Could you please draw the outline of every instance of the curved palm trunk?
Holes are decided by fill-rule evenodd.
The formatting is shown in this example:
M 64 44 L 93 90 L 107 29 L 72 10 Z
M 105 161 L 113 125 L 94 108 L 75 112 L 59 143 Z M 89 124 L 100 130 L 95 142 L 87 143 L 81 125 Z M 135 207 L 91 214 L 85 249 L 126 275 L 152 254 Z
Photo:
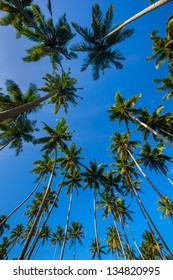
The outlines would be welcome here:
M 127 149 L 126 149 L 132 159 L 143 176 L 149 183 L 153 189 L 157 194 L 165 203 L 166 205 L 169 209 L 172 214 L 173 214 L 173 208 L 169 205 L 165 199 L 159 191 L 154 185 L 151 181 L 143 171 L 135 159 L 131 152 Z
M 26 241 L 22 250 L 20 254 L 19 259 L 20 260 L 24 259 L 25 255 L 32 238 L 33 233 L 42 214 L 42 212 L 44 208 L 47 197 L 50 190 L 54 174 L 54 172 L 56 165 L 56 163 L 57 153 L 55 148 L 55 156 L 54 163 L 48 184 L 47 188 L 46 189 L 45 193 L 43 197 L 43 199 L 37 214 L 32 226 L 28 235 L 26 239 Z
M 31 256 L 38 241 L 43 227 L 45 226 L 50 215 L 55 205 L 57 200 L 58 200 L 59 195 L 62 189 L 63 184 L 65 177 L 67 173 L 67 169 L 65 174 L 64 174 L 62 182 L 60 187 L 57 193 L 51 206 L 44 221 L 42 226 L 39 231 L 39 233 L 35 236 L 34 241 L 32 245 L 32 247 L 30 251 L 30 255 L 26 258 L 29 260 Z
M 101 260 L 100 250 L 99 246 L 98 235 L 97 222 L 96 207 L 96 192 L 94 188 L 94 225 L 95 237 L 97 250 L 98 260 Z
M 67 216 L 65 229 L 64 238 L 62 245 L 60 256 L 60 260 L 64 259 L 63 258 L 65 247 L 67 239 L 68 228 L 70 217 L 71 209 L 72 205 L 73 193 L 73 186 L 71 192 L 70 197 L 68 211 Z
M 35 22 L 26 11 L 18 0 L 12 0 L 12 1 L 14 4 L 23 15 L 28 21 L 29 22 L 30 22 L 33 27 L 38 34 L 44 39 L 46 38 L 45 34 L 42 33 L 38 27 Z
M 41 184 L 42 178 L 42 176 L 39 181 L 35 187 L 27 197 L 15 208 L 14 207 L 14 211 L 13 209 L 8 216 L 0 223 L 0 226 L 10 218 L 23 204 L 29 199 L 39 186 L 40 182 Z
M 172 0 L 160 0 L 146 8 L 140 12 L 133 16 L 127 20 L 125 21 L 111 32 L 105 36 L 102 40 L 104 40 L 108 37 L 121 29 L 128 24 L 149 12 L 167 3 L 171 1 Z
M 134 120 L 147 129 L 153 134 L 169 145 L 173 147 L 173 143 L 167 139 L 167 138 L 163 136 L 159 133 L 143 122 L 141 121 L 133 115 L 132 114 L 128 112 L 130 118 Z
M 130 183 L 130 187 L 131 186 L 136 199 L 142 213 L 149 228 L 153 235 L 154 237 L 154 233 L 149 223 L 150 222 L 153 228 L 158 236 L 162 242 L 164 246 L 171 258 L 172 260 L 173 256 L 169 248 L 165 242 L 163 238 L 158 230 L 149 214 L 142 202 L 137 192 L 133 186 L 134 185 Z M 164 259 L 161 253 L 160 247 L 156 239 L 155 240 L 158 246 L 160 254 L 162 259 Z M 128 175 L 127 174 L 128 180 L 130 180 Z
M 0 112 L 0 122 L 2 122 L 10 118 L 14 118 L 21 114 L 21 113 L 26 112 L 29 110 L 30 110 L 38 105 L 52 96 L 58 93 L 58 91 L 53 91 L 46 95 L 35 100 L 10 109 Z
M 123 255 L 125 260 L 127 260 L 126 256 L 122 242 L 119 232 L 115 218 L 114 213 L 111 211 L 113 218 L 113 220 L 117 234 L 118 238 L 122 251 Z

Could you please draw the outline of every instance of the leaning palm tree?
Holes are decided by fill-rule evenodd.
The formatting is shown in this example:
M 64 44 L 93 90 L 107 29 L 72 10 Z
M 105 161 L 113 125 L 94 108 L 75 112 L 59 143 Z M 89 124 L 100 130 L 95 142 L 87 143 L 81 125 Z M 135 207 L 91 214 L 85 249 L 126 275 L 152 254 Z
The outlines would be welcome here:
M 95 237 L 95 241 L 94 241 L 96 245 L 98 258 L 99 259 L 101 258 L 100 254 L 99 241 L 98 234 L 97 221 L 96 204 L 97 198 L 97 194 L 99 193 L 101 185 L 104 186 L 104 184 L 106 185 L 107 180 L 105 174 L 105 172 L 106 164 L 101 164 L 97 165 L 97 163 L 95 159 L 93 160 L 95 161 L 90 161 L 90 166 L 88 167 L 86 167 L 86 171 L 83 173 L 84 179 L 85 184 L 84 189 L 88 188 L 92 190 L 93 190 L 94 198 L 93 196 L 94 212 L 94 225 Z
M 71 136 L 72 136 L 71 132 L 68 132 L 68 126 L 64 118 L 61 118 L 54 129 L 53 129 L 46 124 L 44 124 L 43 131 L 44 129 L 47 133 L 49 135 L 38 139 L 37 141 L 39 144 L 43 144 L 43 146 L 41 150 L 45 152 L 48 156 L 50 153 L 54 153 L 54 162 L 47 187 L 41 204 L 30 231 L 27 238 L 24 246 L 19 257 L 19 259 L 23 259 L 25 256 L 25 254 L 31 240 L 32 234 L 37 225 L 38 222 L 42 214 L 48 194 L 50 191 L 56 165 L 57 155 L 57 148 L 60 146 L 66 147 L 65 141 L 67 141 L 71 140 Z
M 157 90 L 160 91 L 167 91 L 165 95 L 163 96 L 162 100 L 169 100 L 172 96 L 173 98 L 173 69 L 169 69 L 169 76 L 167 76 L 162 79 L 154 79 L 154 82 L 157 83 L 162 83 L 158 88 L 157 86 Z
M 155 136 L 165 142 L 169 145 L 173 147 L 173 143 L 166 137 L 159 133 L 161 131 L 163 132 L 161 127 L 159 126 L 160 124 L 160 119 L 158 116 L 160 113 L 163 108 L 159 106 L 157 113 L 156 110 L 153 114 L 157 116 L 157 122 L 154 126 L 152 121 L 149 126 L 148 121 L 144 115 L 145 110 L 133 108 L 141 95 L 141 94 L 136 95 L 131 97 L 126 101 L 118 91 L 115 96 L 115 99 L 116 103 L 110 106 L 108 112 L 110 115 L 110 121 L 114 121 L 118 119 L 120 124 L 123 120 L 126 123 L 127 129 L 128 127 L 129 120 L 130 122 L 139 124 L 138 130 L 139 129 L 144 129 L 142 130 L 148 133 L 150 132 Z M 164 118 L 164 123 L 167 124 L 165 123 L 167 116 L 167 114 Z M 138 113 L 140 116 L 138 119 L 136 116 Z M 163 121 L 163 117 L 161 117 L 161 121 Z M 154 118 L 151 119 L 155 122 Z
M 36 125 L 36 120 L 32 120 L 32 121 L 28 119 L 24 116 L 22 115 L 13 121 L 9 123 L 4 123 L 0 124 L 0 151 L 2 151 L 5 147 L 9 146 L 10 149 L 14 149 L 16 152 L 16 156 L 18 156 L 23 150 L 23 142 L 32 143 L 32 144 L 36 144 L 36 140 L 33 134 L 34 132 L 39 130 L 35 127 Z
M 158 0 L 157 2 L 153 4 L 136 14 L 127 20 L 125 21 L 117 27 L 114 29 L 104 37 L 103 36 L 103 40 L 104 40 L 110 36 L 113 36 L 111 35 L 115 34 L 124 27 L 128 24 L 142 16 L 151 11 L 171 1 L 172 0 Z M 150 0 L 150 3 L 154 2 L 152 1 L 154 0 Z
M 10 252 L 13 247 L 14 247 L 16 243 L 18 243 L 22 240 L 23 236 L 25 230 L 23 224 L 19 223 L 21 224 L 17 224 L 15 228 L 10 232 L 9 243 L 8 253 Z
M 79 97 L 75 93 L 78 88 L 76 88 L 77 80 L 76 78 L 70 77 L 70 70 L 66 73 L 62 70 L 61 74 L 54 73 L 54 75 L 48 74 L 42 79 L 46 80 L 45 85 L 39 89 L 48 93 L 42 97 L 35 93 L 36 88 L 32 86 L 27 90 L 30 92 L 34 90 L 34 94 L 29 93 L 29 99 L 26 93 L 26 98 L 22 94 L 17 87 L 15 83 L 15 89 L 11 90 L 9 95 L 0 94 L 0 122 L 13 118 L 14 118 L 23 113 L 29 113 L 37 109 L 42 105 L 40 104 L 50 98 L 49 103 L 54 104 L 54 114 L 63 106 L 66 112 L 68 108 L 68 103 L 72 102 L 71 103 L 76 106 L 77 104 L 75 98 Z M 17 94 L 17 100 L 15 99 Z
M 121 258 L 122 256 L 122 252 L 121 245 L 119 241 L 119 237 L 118 237 L 116 229 L 113 225 L 109 225 L 107 228 L 108 231 L 106 233 L 106 237 L 105 242 L 106 240 L 106 246 L 108 247 L 108 251 L 107 251 L 108 253 L 111 252 L 113 256 L 115 254 L 117 260 Z
M 5 215 L 1 215 L 0 218 L 0 238 L 2 236 L 6 228 L 7 229 L 9 230 L 10 227 L 9 224 L 6 224 L 6 220 L 5 220 L 7 216 Z
M 153 148 L 152 148 L 148 142 L 146 142 L 142 147 L 140 153 L 140 159 L 145 168 L 148 167 L 149 167 L 150 170 L 154 170 L 157 174 L 159 173 L 164 175 L 173 186 L 173 183 L 169 177 L 167 175 L 168 168 L 166 164 L 166 161 L 173 162 L 173 158 L 168 155 L 163 154 L 162 151 L 165 147 L 162 143 L 157 144 L 157 146 Z
M 84 235 L 85 231 L 83 229 L 83 224 L 78 222 L 72 222 L 68 229 L 68 240 L 70 240 L 70 249 L 73 245 L 74 248 L 73 253 L 73 258 L 75 261 L 76 257 L 76 245 L 77 241 L 81 246 L 82 244 L 82 243 L 81 239 L 85 237 Z
M 123 41 L 132 35 L 133 31 L 132 29 L 120 30 L 114 35 L 110 36 L 103 41 L 102 39 L 106 34 L 112 30 L 113 11 L 113 7 L 114 6 L 110 5 L 104 17 L 99 5 L 95 3 L 92 8 L 92 19 L 91 28 L 82 27 L 75 23 L 71 23 L 77 32 L 81 35 L 83 40 L 81 43 L 77 43 L 71 47 L 72 50 L 77 52 L 81 51 L 87 53 L 87 57 L 84 61 L 80 71 L 84 71 L 90 65 L 92 65 L 93 75 L 94 80 L 98 80 L 100 71 L 104 72 L 105 69 L 110 68 L 111 65 L 114 65 L 118 70 L 123 68 L 121 61 L 125 59 L 121 54 L 119 50 L 113 49 L 115 45 Z

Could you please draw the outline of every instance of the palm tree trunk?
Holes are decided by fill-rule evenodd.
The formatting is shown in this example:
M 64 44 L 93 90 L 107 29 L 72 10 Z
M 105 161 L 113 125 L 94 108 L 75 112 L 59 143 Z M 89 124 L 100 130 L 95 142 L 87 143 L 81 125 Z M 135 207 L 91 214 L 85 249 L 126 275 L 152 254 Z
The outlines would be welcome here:
M 21 14 L 23 14 L 23 15 L 33 27 L 38 34 L 44 39 L 46 38 L 45 34 L 42 33 L 38 27 L 35 21 L 34 21 L 23 7 L 19 1 L 17 0 L 12 0 L 12 1 L 16 7 L 17 7 Z
M 173 258 L 173 256 L 169 248 L 165 242 L 163 238 L 158 230 L 149 214 L 142 202 L 137 192 L 133 186 L 133 183 L 132 185 L 130 181 L 130 185 L 131 186 L 136 199 L 139 206 L 143 215 L 148 226 L 154 237 L 154 233 L 149 223 L 149 220 L 151 224 L 156 233 L 162 242 L 164 246 L 171 258 L 172 260 Z M 159 249 L 160 247 L 156 239 L 155 238 L 156 244 L 157 242 Z M 129 175 L 127 175 L 128 179 L 130 180 L 129 177 Z
M 68 211 L 67 216 L 65 229 L 64 238 L 62 245 L 60 256 L 60 260 L 64 259 L 63 258 L 65 247 L 67 239 L 68 228 L 70 217 L 71 209 L 72 205 L 73 193 L 73 186 L 71 192 L 70 197 Z
M 130 246 L 129 241 L 127 235 L 125 231 L 124 224 L 123 220 L 119 214 L 118 213 L 120 223 L 123 231 L 126 242 L 129 252 L 131 260 L 133 260 L 134 259 L 132 255 Z
M 98 260 L 101 260 L 100 250 L 99 245 L 98 232 L 97 225 L 97 221 L 96 206 L 96 192 L 94 188 L 94 225 L 95 237 L 97 250 Z
M 57 241 L 55 247 L 53 258 L 54 261 L 56 258 L 56 256 L 58 244 Z
M 7 143 L 3 145 L 0 149 L 1 152 L 5 147 L 6 147 L 13 141 L 11 140 L 7 142 L 5 142 Z
M 113 220 L 117 234 L 118 238 L 122 251 L 123 255 L 125 260 L 127 260 L 126 256 L 122 242 L 119 232 L 115 218 L 114 213 L 111 211 L 113 218 Z
M 128 24 L 149 12 L 167 3 L 171 1 L 172 0 L 160 0 L 146 8 L 140 12 L 136 14 L 127 20 L 125 21 L 116 28 L 111 32 L 105 36 L 102 40 L 104 40 L 108 37 L 121 29 Z
M 165 203 L 167 207 L 168 207 L 172 214 L 173 214 L 173 208 L 169 205 L 165 199 L 159 191 L 154 185 L 151 181 L 143 171 L 133 156 L 131 152 L 127 149 L 126 149 L 132 159 L 143 176 L 149 183 L 153 189 L 157 194 Z
M 21 206 L 29 199 L 39 186 L 40 182 L 41 184 L 42 178 L 42 176 L 39 181 L 35 187 L 27 197 L 14 209 L 10 212 L 10 213 L 0 224 L 0 226 L 8 220 Z
M 14 118 L 23 113 L 24 112 L 28 112 L 26 111 L 30 110 L 38 105 L 49 98 L 55 94 L 58 94 L 58 91 L 53 91 L 46 95 L 28 103 L 20 105 L 20 106 L 15 107 L 11 109 L 10 109 L 0 112 L 0 122 L 2 122 L 10 118 Z
M 74 241 L 74 247 L 73 258 L 75 261 L 76 257 L 76 238 Z
M 173 147 L 173 143 L 159 133 L 151 128 L 151 127 L 146 124 L 145 123 L 141 121 L 133 115 L 132 114 L 128 112 L 130 118 L 134 120 L 147 129 L 153 134 L 159 138 L 163 141 L 167 143 L 169 145 Z
M 130 227 L 128 223 L 127 222 L 126 220 L 126 225 L 130 234 L 131 237 L 136 248 L 140 255 L 142 260 L 144 260 L 144 258 L 142 254 L 138 245 L 137 244 L 135 239 L 133 235 Z
M 37 214 L 32 226 L 28 235 L 26 239 L 26 241 L 22 250 L 19 256 L 19 260 L 23 260 L 25 256 L 27 249 L 31 241 L 34 230 L 35 229 L 40 218 L 42 214 L 42 212 L 44 208 L 47 197 L 50 190 L 54 174 L 54 172 L 56 165 L 57 152 L 55 148 L 55 154 L 54 163 L 48 184 L 47 188 L 46 189 L 45 193 L 43 197 L 43 199 Z
M 55 205 L 60 193 L 61 192 L 64 180 L 67 173 L 67 168 L 66 171 L 63 177 L 63 179 L 60 187 L 57 193 L 51 206 L 44 221 L 42 226 L 40 230 L 39 229 L 39 233 L 35 236 L 34 241 L 32 245 L 32 247 L 30 251 L 30 256 L 31 256 L 36 245 L 39 239 L 39 237 L 41 233 L 42 229 L 46 224 L 49 217 Z M 28 257 L 27 259 L 29 259 Z

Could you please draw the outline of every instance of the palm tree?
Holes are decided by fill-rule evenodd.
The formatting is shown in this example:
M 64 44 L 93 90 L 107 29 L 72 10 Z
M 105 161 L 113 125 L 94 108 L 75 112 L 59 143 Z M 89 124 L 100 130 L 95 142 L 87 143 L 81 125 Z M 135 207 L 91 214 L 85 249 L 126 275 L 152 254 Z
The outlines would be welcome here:
M 39 130 L 35 127 L 36 125 L 36 120 L 32 120 L 32 121 L 28 119 L 24 116 L 22 115 L 13 121 L 9 123 L 4 123 L 0 124 L 0 151 L 2 151 L 6 146 L 7 148 L 8 144 L 10 149 L 15 149 L 16 153 L 16 157 L 17 156 L 23 151 L 23 142 L 27 142 L 27 143 L 31 142 L 32 144 L 36 144 L 36 141 L 34 136 L 33 133 Z
M 110 252 L 114 255 L 115 253 L 117 261 L 119 259 L 120 259 L 122 251 L 120 242 L 119 241 L 119 236 L 117 234 L 116 228 L 112 225 L 110 225 L 107 227 L 108 231 L 106 232 L 106 236 L 107 236 L 105 240 L 106 241 L 106 245 L 108 248 L 108 252 L 107 250 L 108 254 Z
M 149 12 L 167 3 L 171 1 L 172 0 L 158 0 L 157 2 L 151 5 L 138 13 L 127 20 L 125 21 L 109 33 L 102 39 L 104 40 L 108 38 L 108 37 L 114 35 L 112 34 L 116 34 L 119 31 L 125 26 L 135 20 Z M 152 1 L 154 0 L 150 1 L 150 3 L 154 2 Z
M 94 259 L 95 259 L 96 253 L 98 256 L 98 249 L 96 240 L 91 239 L 91 243 L 89 249 L 89 250 L 91 253 L 91 258 Z M 100 255 L 100 260 L 101 258 L 101 254 L 106 254 L 104 250 L 102 250 L 106 247 L 105 245 L 101 246 L 99 241 L 98 243 Z
M 47 226 L 42 227 L 41 233 L 40 233 L 39 237 L 41 241 L 41 242 L 38 247 L 33 257 L 34 260 L 35 258 L 37 253 L 41 246 L 44 246 L 46 240 L 47 242 L 51 237 L 52 230 L 51 230 L 50 226 L 45 225 Z M 30 259 L 31 255 L 30 253 L 29 256 L 28 255 L 27 259 Z
M 148 124 L 148 119 L 144 118 L 143 113 L 144 115 L 144 110 L 138 109 L 133 108 L 141 95 L 141 94 L 136 95 L 131 97 L 126 101 L 125 100 L 120 93 L 121 92 L 117 92 L 115 96 L 115 100 L 116 102 L 115 104 L 110 106 L 108 112 L 110 115 L 110 121 L 114 121 L 118 119 L 120 124 L 124 120 L 128 129 L 128 124 L 130 120 L 133 123 L 137 123 L 140 125 L 137 129 L 142 129 L 148 133 L 150 133 L 147 131 L 149 131 L 155 136 L 165 142 L 169 145 L 173 147 L 173 143 L 166 138 L 157 131 L 155 129 L 159 128 L 158 124 L 160 123 L 157 117 L 157 124 L 158 125 L 153 126 L 153 122 Z M 138 118 L 134 115 L 139 114 L 140 114 L 140 118 Z M 159 112 L 155 112 L 158 117 Z M 165 119 L 164 117 L 164 121 L 165 123 Z
M 56 258 L 57 247 L 58 245 L 60 249 L 62 247 L 62 243 L 64 239 L 64 228 L 58 225 L 57 228 L 56 232 L 54 233 L 53 231 L 52 236 L 52 237 L 50 241 L 51 242 L 51 246 L 55 246 L 55 249 L 53 259 L 54 261 Z
M 77 80 L 76 78 L 70 78 L 70 69 L 66 74 L 63 69 L 60 75 L 56 73 L 53 75 L 47 73 L 45 77 L 42 78 L 46 80 L 44 87 L 39 89 L 48 93 L 45 96 L 41 97 L 37 94 L 32 96 L 30 93 L 29 97 L 28 99 L 27 95 L 21 98 L 19 94 L 17 96 L 17 101 L 15 97 L 16 96 L 14 89 L 10 91 L 10 95 L 0 94 L 0 122 L 13 118 L 25 112 L 29 112 L 34 111 L 40 107 L 42 102 L 50 98 L 49 102 L 55 105 L 54 110 L 55 114 L 61 106 L 64 106 L 66 112 L 68 108 L 68 103 L 70 102 L 76 106 L 77 104 L 75 98 L 78 97 L 75 93 L 78 88 L 75 87 Z M 18 103 L 18 99 L 22 99 L 22 102 Z M 15 94 L 13 98 L 13 91 Z
M 7 252 L 9 245 L 9 241 L 8 237 L 3 237 L 2 242 L 0 245 L 0 260 L 7 260 L 8 258 L 8 252 Z
M 19 25 L 23 26 L 24 25 L 28 25 L 28 20 L 23 16 L 19 10 L 13 3 L 13 1 L 11 1 L 1 0 L 0 5 L 0 10 L 1 10 L 6 13 L 1 19 L 0 17 L 0 25 L 2 26 L 13 25 L 16 21 Z M 32 15 L 30 7 L 33 1 L 34 0 L 20 0 L 20 4 L 21 4 L 23 8 L 32 19 Z
M 101 164 L 97 165 L 97 163 L 95 159 L 93 160 L 95 161 L 90 161 L 90 166 L 88 167 L 86 167 L 86 171 L 83 173 L 85 185 L 84 188 L 85 189 L 88 187 L 93 190 L 94 196 L 93 200 L 94 208 L 94 223 L 95 239 L 97 251 L 98 259 L 100 259 L 101 258 L 100 253 L 99 243 L 98 234 L 97 224 L 96 205 L 97 195 L 100 189 L 101 185 L 106 185 L 107 180 L 105 174 L 105 172 L 106 164 Z
M 117 164 L 116 162 L 112 164 L 116 167 L 115 171 L 117 174 L 118 172 L 120 177 L 123 184 L 123 189 L 127 190 L 126 191 L 126 195 L 131 192 L 131 196 L 135 195 L 134 196 L 136 200 L 144 218 L 150 230 L 153 234 L 154 237 L 154 233 L 152 229 L 153 228 L 162 242 L 172 260 L 173 256 L 169 248 L 165 242 L 158 229 L 154 223 L 152 219 L 144 205 L 138 193 L 140 189 L 138 185 L 140 181 L 134 181 L 133 176 L 137 177 L 138 175 L 137 171 L 132 167 L 136 164 L 133 162 L 129 162 L 129 159 L 123 159 L 119 157 L 119 154 L 116 158 Z M 157 238 L 156 241 L 157 243 Z M 159 243 L 158 246 L 159 248 Z
M 134 162 L 138 169 L 142 175 L 148 182 L 152 188 L 157 194 L 159 197 L 159 198 L 163 199 L 172 213 L 173 213 L 173 208 L 168 204 L 167 203 L 163 196 L 160 192 L 151 181 L 141 168 L 137 161 L 134 157 L 131 151 L 131 148 L 137 147 L 138 143 L 137 141 L 129 141 L 130 134 L 128 133 L 121 134 L 119 133 L 114 133 L 112 137 L 111 135 L 111 140 L 113 141 L 110 145 L 110 149 L 112 154 L 118 153 L 122 158 L 127 158 L 130 156 Z
M 173 183 L 169 177 L 167 175 L 168 168 L 166 165 L 166 161 L 173 162 L 173 158 L 167 155 L 162 154 L 162 150 L 166 147 L 161 143 L 157 144 L 157 146 L 153 148 L 150 146 L 148 142 L 146 142 L 142 147 L 140 153 L 140 159 L 146 169 L 146 167 L 149 167 L 150 170 L 154 170 L 157 174 L 159 173 L 165 175 L 165 176 L 172 185 L 173 185 Z
M 154 82 L 157 83 L 162 83 L 162 85 L 158 87 L 157 88 L 158 91 L 167 91 L 167 93 L 163 96 L 162 100 L 169 100 L 173 95 L 173 70 L 171 69 L 169 69 L 169 76 L 167 77 L 162 78 L 164 79 L 154 79 Z
M 143 236 L 142 234 L 143 240 L 141 246 L 141 250 L 146 259 L 151 260 L 156 260 L 160 259 L 160 247 L 162 251 L 163 256 L 165 253 L 163 249 L 165 249 L 164 248 L 162 244 L 158 238 L 156 243 L 156 237 L 154 237 L 152 233 L 146 230 L 145 232 L 144 230 Z M 159 247 L 158 249 L 158 245 L 159 243 Z
M 76 52 L 81 51 L 87 53 L 87 57 L 84 61 L 80 71 L 84 71 L 90 65 L 92 65 L 93 75 L 94 80 L 97 80 L 99 77 L 100 69 L 103 73 L 106 68 L 110 68 L 111 65 L 113 65 L 118 69 L 122 69 L 123 65 L 119 61 L 126 59 L 121 55 L 120 50 L 113 50 L 113 47 L 117 44 L 123 41 L 132 35 L 133 31 L 129 29 L 123 30 L 118 31 L 115 35 L 111 36 L 103 41 L 102 39 L 108 32 L 112 30 L 113 11 L 113 7 L 114 6 L 110 5 L 104 17 L 99 5 L 95 3 L 92 8 L 92 19 L 91 28 L 81 27 L 76 23 L 72 23 L 72 24 L 78 34 L 79 33 L 82 37 L 83 41 L 72 46 L 71 49 Z
M 171 14 L 166 24 L 166 36 L 167 37 L 163 38 L 158 35 L 158 30 L 153 30 L 151 34 L 149 36 L 153 42 L 153 46 L 152 47 L 153 51 L 153 55 L 150 56 L 146 59 L 149 60 L 154 60 L 156 67 L 157 70 L 166 59 L 168 62 L 168 64 L 171 69 L 173 68 L 173 50 L 172 52 L 173 44 L 173 34 L 172 36 L 173 30 L 173 14 Z
M 168 203 L 172 208 L 173 206 L 173 202 L 170 200 L 168 195 L 165 195 L 164 198 L 164 200 L 161 199 L 157 201 L 157 204 L 159 204 L 159 207 L 156 209 L 159 211 L 163 211 L 161 215 L 161 217 L 167 218 L 165 217 L 167 217 L 170 222 L 170 219 L 173 220 L 173 215 L 170 210 L 165 203 L 165 199 L 167 201 L 167 205 Z
M 15 244 L 20 242 L 23 237 L 24 232 L 25 230 L 23 224 L 19 223 L 21 224 L 17 224 L 15 228 L 10 232 L 9 242 L 9 246 L 10 248 L 8 250 L 8 254 L 15 245 Z
M 54 163 L 52 169 L 47 187 L 41 204 L 34 221 L 27 239 L 19 257 L 19 259 L 23 259 L 25 255 L 27 249 L 31 240 L 32 234 L 37 225 L 38 221 L 40 218 L 42 214 L 48 194 L 50 191 L 56 165 L 57 155 L 57 147 L 61 146 L 66 147 L 66 145 L 64 141 L 68 141 L 71 140 L 71 132 L 68 132 L 68 126 L 64 118 L 61 118 L 60 120 L 55 127 L 55 129 L 53 129 L 46 124 L 45 123 L 43 129 L 47 132 L 49 136 L 46 136 L 42 138 L 40 138 L 36 141 L 40 144 L 44 144 L 44 145 L 41 150 L 41 151 L 45 151 L 46 155 L 48 155 L 53 152 L 54 154 Z
M 81 239 L 85 237 L 84 236 L 85 231 L 83 229 L 83 224 L 78 222 L 72 222 L 68 229 L 68 240 L 70 240 L 70 249 L 73 245 L 74 249 L 73 253 L 73 257 L 74 261 L 76 258 L 76 246 L 77 240 L 79 244 L 82 245 L 82 243 Z
M 70 25 L 68 23 L 65 14 L 59 18 L 57 25 L 53 23 L 53 18 L 51 5 L 49 0 L 48 10 L 49 8 L 50 16 L 46 21 L 45 17 L 40 8 L 37 4 L 32 4 L 31 8 L 33 19 L 30 19 L 30 25 L 26 26 L 22 26 L 16 22 L 15 22 L 14 26 L 20 34 L 37 43 L 25 51 L 29 54 L 22 59 L 27 62 L 37 61 L 46 56 L 49 56 L 53 67 L 55 70 L 58 63 L 61 67 L 61 61 L 63 57 L 70 59 L 78 57 L 72 52 L 68 52 L 67 46 L 70 41 L 75 35 L 71 31 Z M 23 13 L 23 9 L 19 9 Z
M 7 229 L 9 230 L 10 227 L 9 224 L 6 224 L 6 220 L 5 220 L 7 216 L 5 215 L 1 215 L 0 218 L 0 238 L 2 236 L 6 228 Z
M 74 190 L 76 189 L 78 195 L 78 188 L 82 188 L 81 181 L 82 183 L 82 177 L 80 173 L 78 168 L 77 168 L 70 170 L 70 173 L 67 173 L 65 176 L 65 178 L 68 180 L 61 183 L 59 183 L 63 186 L 68 186 L 66 193 L 66 195 L 70 194 L 70 196 L 68 210 L 66 222 L 65 228 L 64 239 L 62 245 L 60 257 L 60 260 L 64 259 L 63 258 L 64 251 L 66 243 L 66 241 L 68 237 L 68 230 L 70 217 L 72 205 L 73 195 Z

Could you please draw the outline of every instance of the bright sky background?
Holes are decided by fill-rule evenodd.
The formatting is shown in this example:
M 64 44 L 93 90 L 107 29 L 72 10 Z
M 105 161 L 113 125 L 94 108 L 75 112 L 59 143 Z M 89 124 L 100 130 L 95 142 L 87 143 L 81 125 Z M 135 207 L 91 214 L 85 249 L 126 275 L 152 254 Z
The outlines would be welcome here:
M 172 112 L 172 100 L 162 103 L 161 99 L 163 94 L 157 92 L 153 79 L 166 76 L 167 72 L 167 67 L 166 63 L 156 70 L 153 62 L 145 62 L 146 57 L 152 54 L 152 42 L 148 35 L 155 29 L 159 29 L 159 34 L 164 36 L 165 24 L 172 11 L 173 6 L 170 2 L 128 25 L 128 28 L 134 28 L 135 32 L 130 38 L 116 46 L 127 59 L 123 62 L 124 68 L 118 71 L 113 68 L 106 70 L 104 75 L 100 75 L 100 79 L 96 81 L 92 80 L 91 68 L 80 74 L 80 68 L 83 56 L 79 53 L 79 59 L 72 61 L 62 61 L 65 69 L 71 68 L 71 76 L 78 78 L 78 87 L 84 87 L 77 93 L 85 99 L 80 100 L 77 107 L 70 106 L 67 116 L 62 110 L 55 116 L 51 105 L 45 105 L 42 110 L 32 117 L 38 120 L 38 127 L 42 126 L 41 121 L 45 122 L 50 126 L 54 127 L 60 116 L 65 115 L 70 131 L 75 130 L 73 140 L 78 147 L 83 146 L 82 156 L 86 156 L 85 164 L 96 158 L 98 163 L 107 163 L 111 162 L 107 148 L 110 143 L 110 137 L 113 131 L 120 131 L 117 122 L 109 123 L 109 116 L 106 112 L 114 102 L 114 95 L 119 90 L 127 98 L 142 92 L 142 97 L 138 103 L 138 107 L 147 106 L 151 113 L 159 104 L 164 104 L 166 111 Z M 23 200 L 28 193 L 33 189 L 35 176 L 29 172 L 33 167 L 33 161 L 41 159 L 40 146 L 34 146 L 26 144 L 23 152 L 16 158 L 13 150 L 6 148 L 1 152 L 0 171 L 0 214 L 7 214 Z M 4 84 L 7 78 L 14 80 L 24 92 L 28 87 L 30 82 L 35 84 L 39 87 L 44 85 L 42 78 L 46 72 L 52 72 L 48 57 L 36 63 L 24 63 L 21 58 L 25 56 L 25 49 L 34 43 L 24 38 L 16 40 L 15 31 L 12 27 L 0 27 L 0 43 L 0 87 L 5 88 Z M 92 192 L 86 190 L 78 199 L 75 195 L 71 217 L 71 221 L 83 222 L 84 227 L 87 232 L 83 247 L 78 246 L 77 259 L 90 259 L 90 253 L 87 247 L 90 242 L 90 238 L 94 238 Z M 52 0 L 54 23 L 65 11 L 69 23 L 76 22 L 83 26 L 89 26 L 91 21 L 91 8 L 95 1 L 67 0 Z M 173 251 L 172 234 L 173 227 L 172 223 L 160 218 L 160 214 L 155 210 L 157 206 L 154 202 L 157 198 L 146 182 L 142 184 L 144 194 L 141 196 L 147 208 L 167 243 Z M 110 4 L 114 4 L 114 21 L 115 25 L 123 20 L 127 19 L 148 6 L 149 1 L 127 0 L 108 1 L 103 0 L 97 2 L 105 12 Z M 66 216 L 69 198 L 62 195 L 60 199 L 59 209 L 54 211 L 49 223 L 54 231 L 57 224 L 65 227 Z M 131 210 L 136 211 L 133 217 L 135 222 L 131 224 L 135 237 L 140 245 L 142 232 L 147 228 L 135 202 L 127 198 L 127 202 L 132 204 Z M 147 169 L 147 173 L 155 184 L 163 194 L 169 193 L 172 201 L 173 197 L 170 191 L 172 187 L 164 177 L 151 174 Z M 99 236 L 102 246 L 105 237 L 104 233 L 108 223 L 102 220 L 102 214 L 98 210 Z M 11 229 L 24 220 L 22 213 L 26 210 L 24 206 L 20 211 L 13 216 L 9 221 Z M 54 249 L 47 244 L 37 257 L 41 259 L 52 259 Z M 73 258 L 72 253 L 67 244 L 64 259 Z M 35 2 L 42 6 L 44 12 L 47 13 L 46 1 L 39 0 Z M 173 167 L 170 166 L 169 176 L 173 178 Z M 18 256 L 18 251 L 13 250 L 11 257 Z M 169 147 L 164 153 L 172 155 L 172 151 Z M 76 36 L 71 43 L 78 42 L 80 37 Z M 57 177 L 54 181 L 54 187 L 59 182 Z M 112 255 L 108 255 L 109 260 Z

